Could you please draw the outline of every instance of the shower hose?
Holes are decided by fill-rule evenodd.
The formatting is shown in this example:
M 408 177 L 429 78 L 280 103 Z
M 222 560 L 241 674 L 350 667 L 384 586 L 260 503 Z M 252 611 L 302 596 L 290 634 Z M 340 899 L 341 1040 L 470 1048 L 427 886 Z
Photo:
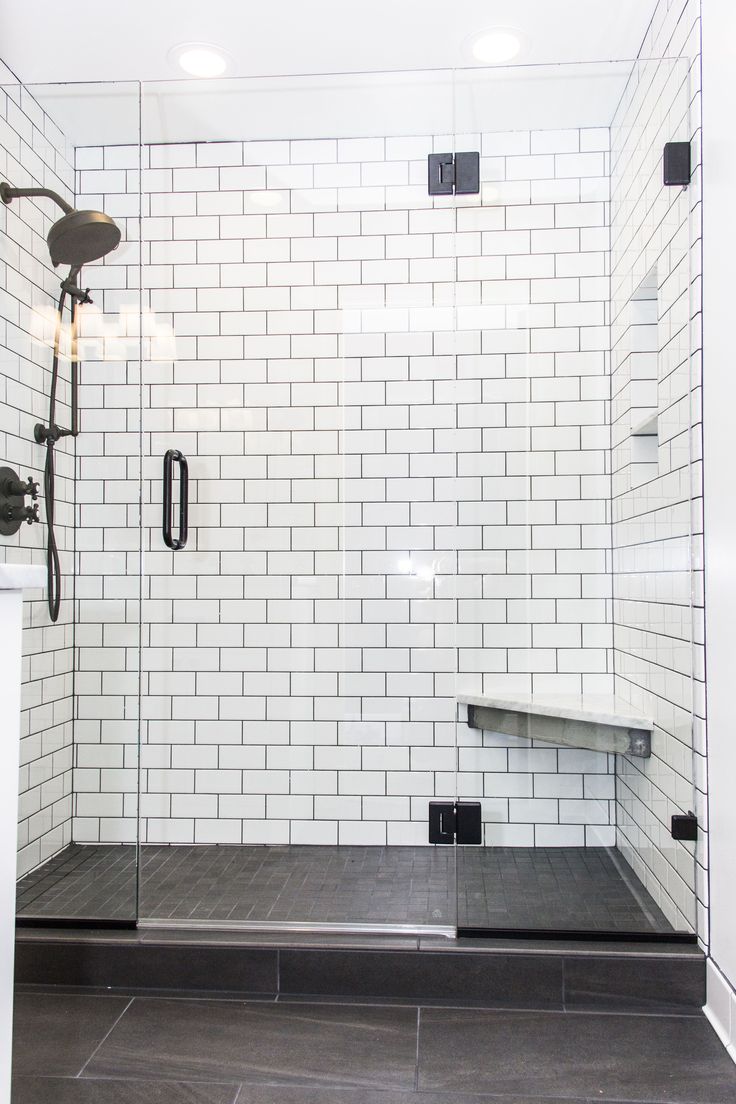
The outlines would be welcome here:
M 36 440 L 46 445 L 46 456 L 44 474 L 44 491 L 47 527 L 47 598 L 50 617 L 53 623 L 58 620 L 61 600 L 61 574 L 60 561 L 55 534 L 55 445 L 60 438 L 66 436 L 77 436 L 77 395 L 78 373 L 77 304 L 73 288 L 70 295 L 71 303 L 71 395 L 72 429 L 63 429 L 56 425 L 56 397 L 59 373 L 60 347 L 62 323 L 69 281 L 64 282 L 58 303 L 55 325 L 48 426 L 37 425 L 35 433 Z

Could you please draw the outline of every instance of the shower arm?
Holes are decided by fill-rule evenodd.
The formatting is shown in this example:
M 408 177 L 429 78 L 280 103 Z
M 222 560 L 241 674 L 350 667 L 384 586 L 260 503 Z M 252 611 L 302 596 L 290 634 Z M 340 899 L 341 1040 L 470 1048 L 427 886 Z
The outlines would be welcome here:
M 3 181 L 0 185 L 0 198 L 4 204 L 10 204 L 12 200 L 16 198 L 35 197 L 43 197 L 51 199 L 67 214 L 73 213 L 74 208 L 69 204 L 57 193 L 52 190 L 43 188 L 14 188 Z

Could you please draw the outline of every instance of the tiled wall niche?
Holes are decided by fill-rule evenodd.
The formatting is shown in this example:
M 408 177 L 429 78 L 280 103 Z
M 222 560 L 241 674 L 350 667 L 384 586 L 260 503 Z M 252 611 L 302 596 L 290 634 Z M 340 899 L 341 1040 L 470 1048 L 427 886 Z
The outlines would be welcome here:
M 72 791 L 73 642 L 74 442 L 66 438 L 56 447 L 56 531 L 61 563 L 64 600 L 58 622 L 51 625 L 42 593 L 30 591 L 24 604 L 23 673 L 18 869 L 20 875 L 52 857 L 71 841 Z M 24 199 L 0 208 L 0 464 L 14 469 L 24 478 L 30 474 L 40 485 L 40 514 L 45 519 L 43 481 L 44 449 L 33 441 L 35 422 L 47 420 L 53 333 L 53 312 L 59 285 L 48 255 L 45 236 L 59 211 L 49 201 Z M 20 187 L 47 186 L 71 201 L 74 195 L 73 148 L 35 99 L 0 63 L 0 178 Z M 45 526 L 24 524 L 15 536 L 1 539 L 0 552 L 3 561 L 44 563 Z M 62 382 L 57 409 L 59 424 L 69 424 L 68 391 Z M 62 364 L 62 377 L 68 379 L 68 365 Z
M 144 147 L 144 280 L 156 351 L 144 366 L 146 514 L 143 794 L 144 840 L 169 842 L 426 843 L 427 800 L 454 795 L 456 667 L 466 688 L 611 691 L 608 424 L 608 130 L 463 135 L 483 152 L 483 194 L 457 203 L 427 196 L 426 155 L 442 137 L 170 145 Z M 460 753 L 460 790 L 482 796 L 489 842 L 613 843 L 613 759 L 518 746 L 471 733 Z M 110 756 L 76 786 L 76 839 L 133 838 L 135 823 L 124 815 L 135 749 L 114 737 L 115 717 L 91 718 L 94 708 L 122 714 L 131 673 L 119 649 L 102 677 L 110 695 L 79 700 L 97 755 Z M 173 556 L 160 539 L 160 456 L 171 446 L 188 453 L 192 483 L 191 545 Z M 78 151 L 79 189 L 86 203 L 115 207 L 130 188 L 137 150 L 93 148 Z M 136 274 L 115 255 L 104 265 L 104 312 L 115 311 Z M 139 400 L 133 385 L 106 390 L 105 415 L 124 424 Z M 123 524 L 119 515 L 87 512 L 87 541 L 103 547 L 106 524 Z M 105 648 L 80 654 L 80 667 L 106 668 Z M 280 206 L 264 213 L 263 194 L 280 198 Z M 85 730 L 79 730 L 78 755 L 86 763 Z

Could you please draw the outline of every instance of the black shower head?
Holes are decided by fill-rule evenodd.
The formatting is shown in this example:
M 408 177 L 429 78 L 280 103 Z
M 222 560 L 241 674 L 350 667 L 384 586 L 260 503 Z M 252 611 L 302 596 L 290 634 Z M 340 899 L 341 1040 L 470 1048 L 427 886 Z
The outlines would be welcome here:
M 87 210 L 76 211 L 56 193 L 48 189 L 37 188 L 19 189 L 12 188 L 6 183 L 0 183 L 0 199 L 8 205 L 15 197 L 42 196 L 52 199 L 66 213 L 50 229 L 47 240 L 53 266 L 68 264 L 74 269 L 79 269 L 85 264 L 99 259 L 116 248 L 121 240 L 121 231 L 113 220 L 103 212 Z
M 121 240 L 121 232 L 114 220 L 102 212 L 91 210 L 74 210 L 66 214 L 51 227 L 47 239 L 52 262 L 56 266 L 60 264 L 67 264 L 75 268 L 99 259 L 116 248 Z

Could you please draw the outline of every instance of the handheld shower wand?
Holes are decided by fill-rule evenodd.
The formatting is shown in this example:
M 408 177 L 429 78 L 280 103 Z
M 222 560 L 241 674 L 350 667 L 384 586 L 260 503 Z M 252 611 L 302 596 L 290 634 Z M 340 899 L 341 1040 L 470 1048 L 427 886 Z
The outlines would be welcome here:
M 0 200 L 7 205 L 17 198 L 41 197 L 53 200 L 65 214 L 52 225 L 46 239 L 53 265 L 66 264 L 71 266 L 67 278 L 61 281 L 61 292 L 57 308 L 52 367 L 48 425 L 36 424 L 34 434 L 35 442 L 46 445 L 46 460 L 44 474 L 44 488 L 48 537 L 47 544 L 47 598 L 50 617 L 55 622 L 59 616 L 61 596 L 61 570 L 54 528 L 55 500 L 55 475 L 54 448 L 57 441 L 66 436 L 76 437 L 79 432 L 78 391 L 79 370 L 78 347 L 78 304 L 91 303 L 88 289 L 80 289 L 78 282 L 83 264 L 102 258 L 116 248 L 121 240 L 121 231 L 113 220 L 103 212 L 88 210 L 76 210 L 54 191 L 42 188 L 14 188 L 4 182 L 0 184 Z M 63 428 L 56 424 L 56 395 L 58 383 L 62 318 L 67 295 L 71 301 L 71 427 Z

